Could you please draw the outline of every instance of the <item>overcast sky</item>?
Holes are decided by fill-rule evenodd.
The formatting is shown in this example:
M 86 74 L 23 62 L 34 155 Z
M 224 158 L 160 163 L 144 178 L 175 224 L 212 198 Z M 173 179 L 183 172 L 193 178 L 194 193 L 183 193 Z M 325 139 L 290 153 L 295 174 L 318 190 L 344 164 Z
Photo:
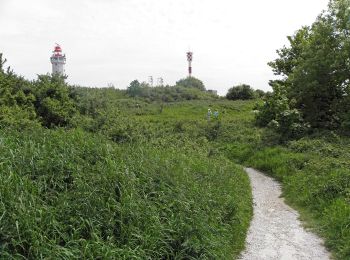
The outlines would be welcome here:
M 327 7 L 328 0 L 165 0 L 11 0 L 0 0 L 0 50 L 7 59 L 10 66 L 19 74 L 33 80 L 37 75 L 51 72 L 50 56 L 56 42 L 60 44 L 67 57 L 66 71 L 69 83 L 87 86 L 106 87 L 110 82 L 119 88 L 125 88 L 132 80 L 147 81 L 150 74 L 155 78 L 164 77 L 164 84 L 174 84 L 179 79 L 187 75 L 186 51 L 190 48 L 194 52 L 193 63 L 193 75 L 202 80 L 208 89 L 215 89 L 224 95 L 229 87 L 243 82 L 249 84 L 254 88 L 269 90 L 268 80 L 274 77 L 266 62 L 276 59 L 276 50 L 287 43 L 286 36 L 292 34 L 303 25 L 310 25 L 321 11 Z

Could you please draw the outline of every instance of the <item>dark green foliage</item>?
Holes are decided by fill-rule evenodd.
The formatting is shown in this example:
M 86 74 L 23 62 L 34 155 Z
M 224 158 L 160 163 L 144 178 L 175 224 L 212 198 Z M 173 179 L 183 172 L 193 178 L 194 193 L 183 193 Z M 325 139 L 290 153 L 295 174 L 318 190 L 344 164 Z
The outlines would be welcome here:
M 290 110 L 286 110 L 281 113 L 276 117 L 276 121 L 271 121 L 269 126 L 274 127 L 281 136 L 281 140 L 295 139 L 299 138 L 303 136 L 307 133 L 309 129 L 309 125 L 305 123 L 302 117 L 300 112 L 296 109 L 292 109 Z
M 191 76 L 180 80 L 176 82 L 176 86 L 181 86 L 187 88 L 194 88 L 198 89 L 202 91 L 205 91 L 205 87 L 202 81 L 196 78 Z
M 255 95 L 257 98 L 261 98 L 265 97 L 267 93 L 266 94 L 263 90 L 257 89 L 255 91 Z
M 290 109 L 297 109 L 301 114 L 305 121 L 315 128 L 336 129 L 340 127 L 347 131 L 347 112 L 343 108 L 348 101 L 348 96 L 350 85 L 350 79 L 349 75 L 350 65 L 348 61 L 350 57 L 349 47 L 350 43 L 349 37 L 350 21 L 349 0 L 330 0 L 329 10 L 320 15 L 311 27 L 304 27 L 288 38 L 290 45 L 277 51 L 279 58 L 269 64 L 273 69 L 275 74 L 283 76 L 283 79 L 279 81 L 280 87 L 285 89 L 285 94 L 289 101 Z
M 226 93 L 226 98 L 230 100 L 246 100 L 255 98 L 255 93 L 253 89 L 248 85 L 244 84 L 236 86 L 235 86 L 229 89 L 227 95 Z
M 280 134 L 280 141 L 299 138 L 305 135 L 308 131 L 310 127 L 307 123 L 305 123 L 299 110 L 291 108 L 290 101 L 287 97 L 285 88 L 276 82 L 272 82 L 272 86 L 274 93 L 271 97 L 267 98 L 263 104 L 257 104 L 256 110 L 257 108 L 256 121 L 257 125 L 262 126 L 268 126 L 275 130 Z
M 67 126 L 70 122 L 71 119 L 77 111 L 73 100 L 70 96 L 70 90 L 68 86 L 64 81 L 64 78 L 58 75 L 48 76 L 50 75 L 39 75 L 38 80 L 34 82 L 34 85 L 36 96 L 35 106 L 38 114 L 41 118 L 44 126 L 50 127 L 57 126 Z
M 289 101 L 286 95 L 286 91 L 285 88 L 276 82 L 274 82 L 270 85 L 273 89 L 273 94 L 272 96 L 267 98 L 262 104 L 257 104 L 256 108 L 257 110 L 256 121 L 257 125 L 262 126 L 266 126 L 272 121 L 277 119 L 278 115 L 284 112 L 285 111 L 290 109 Z
M 138 80 L 135 80 L 131 82 L 127 89 L 127 94 L 132 97 L 141 96 L 143 91 L 143 87 L 139 82 Z
M 45 75 L 40 75 L 36 81 L 30 82 L 18 76 L 8 68 L 5 72 L 3 68 L 5 62 L 0 55 L 0 61 L 0 122 L 1 126 L 12 126 L 21 128 L 37 126 L 41 123 L 45 126 L 49 127 L 58 126 L 67 126 L 76 112 L 75 106 L 70 87 L 64 82 L 64 78 L 57 75 L 53 76 Z
M 37 126 L 38 124 L 36 112 L 33 103 L 36 99 L 32 92 L 31 86 L 29 82 L 18 76 L 13 73 L 9 68 L 5 72 L 4 67 L 6 60 L 2 60 L 2 54 L 0 54 L 0 127 L 9 126 L 17 127 L 19 128 Z

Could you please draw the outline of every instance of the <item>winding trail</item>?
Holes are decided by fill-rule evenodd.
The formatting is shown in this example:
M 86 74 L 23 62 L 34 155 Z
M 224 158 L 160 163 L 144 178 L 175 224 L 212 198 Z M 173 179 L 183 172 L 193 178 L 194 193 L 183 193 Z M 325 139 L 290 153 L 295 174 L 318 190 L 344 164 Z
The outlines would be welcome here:
M 316 235 L 304 229 L 298 219 L 299 215 L 296 211 L 284 203 L 284 200 L 280 198 L 281 194 L 280 184 L 271 178 L 251 168 L 247 168 L 246 171 L 250 178 L 253 192 L 254 214 L 248 234 L 246 243 L 246 249 L 242 254 L 240 260 L 290 260 L 305 260 L 303 259 L 322 260 L 330 259 L 330 253 L 323 247 L 323 241 Z

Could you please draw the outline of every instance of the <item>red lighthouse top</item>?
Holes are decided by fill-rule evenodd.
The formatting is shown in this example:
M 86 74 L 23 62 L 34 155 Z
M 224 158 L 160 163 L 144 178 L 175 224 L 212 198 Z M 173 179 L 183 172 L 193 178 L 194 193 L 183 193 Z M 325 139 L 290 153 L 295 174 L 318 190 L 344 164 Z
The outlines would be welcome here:
M 61 56 L 62 49 L 61 49 L 60 45 L 56 44 L 55 48 L 53 52 L 54 54 L 52 55 L 57 56 Z

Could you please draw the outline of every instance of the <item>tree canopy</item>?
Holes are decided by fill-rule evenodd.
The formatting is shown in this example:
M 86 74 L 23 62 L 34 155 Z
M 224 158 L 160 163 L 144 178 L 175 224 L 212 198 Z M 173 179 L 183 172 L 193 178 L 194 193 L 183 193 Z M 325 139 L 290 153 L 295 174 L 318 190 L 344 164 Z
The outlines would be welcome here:
M 254 90 L 252 89 L 250 85 L 242 84 L 241 85 L 235 86 L 234 86 L 228 90 L 228 93 L 226 94 L 226 98 L 230 100 L 244 100 L 253 99 L 255 96 Z
M 275 89 L 277 84 L 279 89 L 283 89 L 288 105 L 289 109 L 295 109 L 300 112 L 302 119 L 313 128 L 317 128 L 336 129 L 340 127 L 344 129 L 350 126 L 350 97 L 350 22 L 350 0 L 333 0 L 330 1 L 328 10 L 319 15 L 315 22 L 310 26 L 305 26 L 300 29 L 292 36 L 288 36 L 289 46 L 285 46 L 277 51 L 279 57 L 275 60 L 269 63 L 276 75 L 282 76 L 282 79 L 271 81 L 270 83 Z M 266 115 L 270 113 L 269 117 L 276 119 L 282 111 L 269 111 L 272 100 L 277 99 L 279 94 L 275 93 L 265 105 L 259 110 L 264 110 L 259 116 Z M 260 119 L 257 121 L 266 121 Z

